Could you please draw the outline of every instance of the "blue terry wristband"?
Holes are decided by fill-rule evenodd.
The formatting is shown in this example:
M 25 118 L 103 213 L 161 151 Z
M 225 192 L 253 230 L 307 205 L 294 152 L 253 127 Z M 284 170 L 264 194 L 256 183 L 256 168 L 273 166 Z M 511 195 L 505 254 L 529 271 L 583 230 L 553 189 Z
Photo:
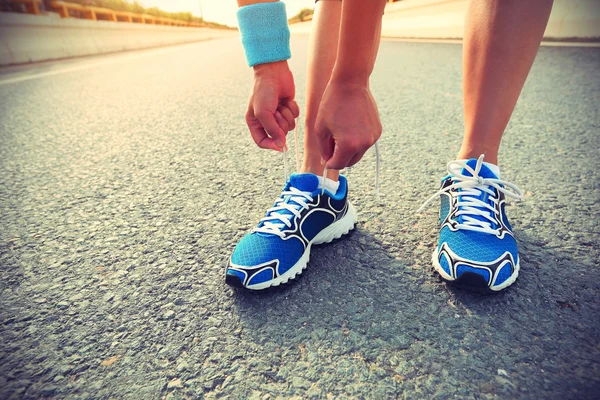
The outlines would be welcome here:
M 248 64 L 250 66 L 289 59 L 291 55 L 289 43 L 290 35 L 287 18 L 285 4 L 279 1 L 278 2 L 258 3 L 238 8 L 237 14 L 239 29 L 243 46 Z

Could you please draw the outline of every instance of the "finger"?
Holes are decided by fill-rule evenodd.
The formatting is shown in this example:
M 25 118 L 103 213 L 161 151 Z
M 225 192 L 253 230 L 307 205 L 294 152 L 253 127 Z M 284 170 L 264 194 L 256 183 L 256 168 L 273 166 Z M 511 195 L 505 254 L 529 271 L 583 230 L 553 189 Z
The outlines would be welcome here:
M 280 128 L 286 133 L 290 131 L 291 129 L 288 122 L 284 117 L 278 108 L 278 110 L 275 114 L 275 119 Z
M 364 156 L 365 152 L 361 152 L 363 153 L 356 153 L 352 158 L 348 164 L 347 167 L 351 167 L 358 163 L 362 158 Z
M 318 148 L 321 155 L 323 166 L 325 163 L 325 161 L 329 160 L 333 154 L 335 144 L 330 130 L 328 129 L 323 120 L 318 114 L 314 125 L 315 131 L 315 135 L 317 139 Z
M 291 99 L 287 99 L 282 102 L 282 104 L 290 110 L 294 118 L 298 118 L 300 110 L 298 105 L 295 100 Z
M 273 139 L 268 136 L 268 135 L 256 117 L 255 118 L 253 107 L 249 105 L 246 115 L 246 121 L 252 137 L 257 146 L 264 149 L 272 149 L 277 151 L 281 151 L 281 147 L 277 145 Z
M 293 115 L 292 111 L 288 108 L 286 106 L 280 105 L 278 109 L 278 110 L 288 123 L 289 127 L 289 131 L 295 129 L 295 118 Z
M 345 149 L 342 147 L 336 146 L 333 153 L 332 157 L 328 159 L 325 165 L 327 169 L 341 170 L 348 166 L 351 161 L 356 154 L 354 150 L 349 149 Z
M 316 133 L 319 150 L 322 160 L 327 161 L 331 158 L 334 152 L 335 143 L 331 134 L 326 128 L 319 129 L 317 123 L 316 128 Z
M 263 128 L 266 132 L 275 142 L 280 149 L 285 146 L 285 133 L 279 125 L 276 120 L 274 114 L 267 110 L 262 110 L 257 112 L 256 111 L 256 116 Z
M 264 149 L 270 149 L 275 150 L 281 152 L 283 147 L 278 146 L 276 142 L 270 137 L 262 127 L 258 126 L 250 126 L 250 132 L 253 139 L 257 146 Z

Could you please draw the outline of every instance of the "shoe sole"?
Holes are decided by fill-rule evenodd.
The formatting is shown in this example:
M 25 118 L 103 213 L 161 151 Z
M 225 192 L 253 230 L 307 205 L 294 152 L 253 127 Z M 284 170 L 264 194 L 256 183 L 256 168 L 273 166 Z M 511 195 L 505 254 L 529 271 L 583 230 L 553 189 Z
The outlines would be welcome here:
M 434 268 L 438 273 L 442 279 L 444 281 L 454 286 L 464 289 L 481 293 L 496 293 L 506 288 L 514 283 L 519 275 L 520 265 L 520 260 L 518 260 L 513 273 L 506 281 L 499 285 L 492 287 L 490 287 L 482 276 L 475 273 L 467 272 L 463 274 L 457 279 L 451 278 L 441 266 L 438 259 L 437 247 L 432 254 L 432 263 Z
M 296 264 L 283 274 L 270 281 L 252 285 L 244 286 L 238 277 L 226 274 L 226 283 L 232 286 L 241 287 L 252 290 L 262 290 L 284 284 L 302 274 L 303 270 L 306 268 L 310 258 L 310 252 L 312 245 L 318 245 L 332 242 L 333 240 L 338 239 L 347 234 L 355 227 L 357 220 L 357 214 L 353 205 L 349 201 L 347 213 L 342 218 L 323 230 L 309 242 L 303 254 Z

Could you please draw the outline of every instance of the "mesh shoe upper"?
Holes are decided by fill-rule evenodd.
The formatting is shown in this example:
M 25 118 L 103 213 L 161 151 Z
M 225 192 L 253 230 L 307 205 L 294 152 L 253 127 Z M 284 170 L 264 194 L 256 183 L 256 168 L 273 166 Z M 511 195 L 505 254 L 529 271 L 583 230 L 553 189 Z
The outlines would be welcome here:
M 520 190 L 513 185 L 499 180 L 497 176 L 483 164 L 483 157 L 468 160 L 463 169 L 453 171 L 443 179 L 440 193 L 440 234 L 436 254 L 439 265 L 449 280 L 456 280 L 466 273 L 476 274 L 483 277 L 488 286 L 493 288 L 504 283 L 512 276 L 519 264 L 517 245 L 505 213 L 505 193 L 509 192 L 513 198 L 521 197 Z M 508 184 L 515 193 L 506 191 L 504 184 Z
M 344 216 L 347 206 L 347 183 L 345 177 L 340 176 L 340 185 L 337 193 L 333 194 L 318 188 L 319 182 L 317 176 L 312 174 L 293 174 L 287 183 L 282 195 L 254 230 L 248 234 L 237 244 L 228 266 L 228 274 L 234 274 L 240 278 L 245 286 L 266 282 L 285 273 L 299 261 L 310 242 L 325 228 Z
M 302 255 L 305 247 L 300 239 L 296 237 L 291 237 L 287 240 L 283 240 L 277 236 L 258 233 L 250 233 L 241 240 L 236 247 L 231 258 L 231 263 L 243 267 L 254 267 L 272 263 L 273 272 L 279 275 L 284 273 L 295 264 Z M 272 279 L 274 276 L 268 279 Z

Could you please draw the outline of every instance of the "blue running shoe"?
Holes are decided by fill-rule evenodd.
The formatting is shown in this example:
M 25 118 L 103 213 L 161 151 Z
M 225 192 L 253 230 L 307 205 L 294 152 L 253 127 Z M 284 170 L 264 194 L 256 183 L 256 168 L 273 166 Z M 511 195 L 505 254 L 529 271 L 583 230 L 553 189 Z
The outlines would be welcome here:
M 430 198 L 424 206 L 439 194 L 441 199 L 440 220 L 440 234 L 437 248 L 433 252 L 432 262 L 435 269 L 445 281 L 452 282 L 459 286 L 480 291 L 499 291 L 511 285 L 518 276 L 520 265 L 517 245 L 505 212 L 505 197 L 522 200 L 523 195 L 520 189 L 511 183 L 500 180 L 483 162 L 483 154 L 479 158 L 465 161 L 453 161 L 448 164 L 449 175 L 442 179 L 440 191 Z
M 292 174 L 282 194 L 258 225 L 238 243 L 228 263 L 226 273 L 226 282 L 232 286 L 243 287 L 254 290 L 259 290 L 285 283 L 299 275 L 306 267 L 309 260 L 311 246 L 330 242 L 346 234 L 354 228 L 357 218 L 356 209 L 347 201 L 347 182 L 345 177 L 340 175 L 338 192 L 334 194 L 319 188 L 319 179 L 314 173 Z

